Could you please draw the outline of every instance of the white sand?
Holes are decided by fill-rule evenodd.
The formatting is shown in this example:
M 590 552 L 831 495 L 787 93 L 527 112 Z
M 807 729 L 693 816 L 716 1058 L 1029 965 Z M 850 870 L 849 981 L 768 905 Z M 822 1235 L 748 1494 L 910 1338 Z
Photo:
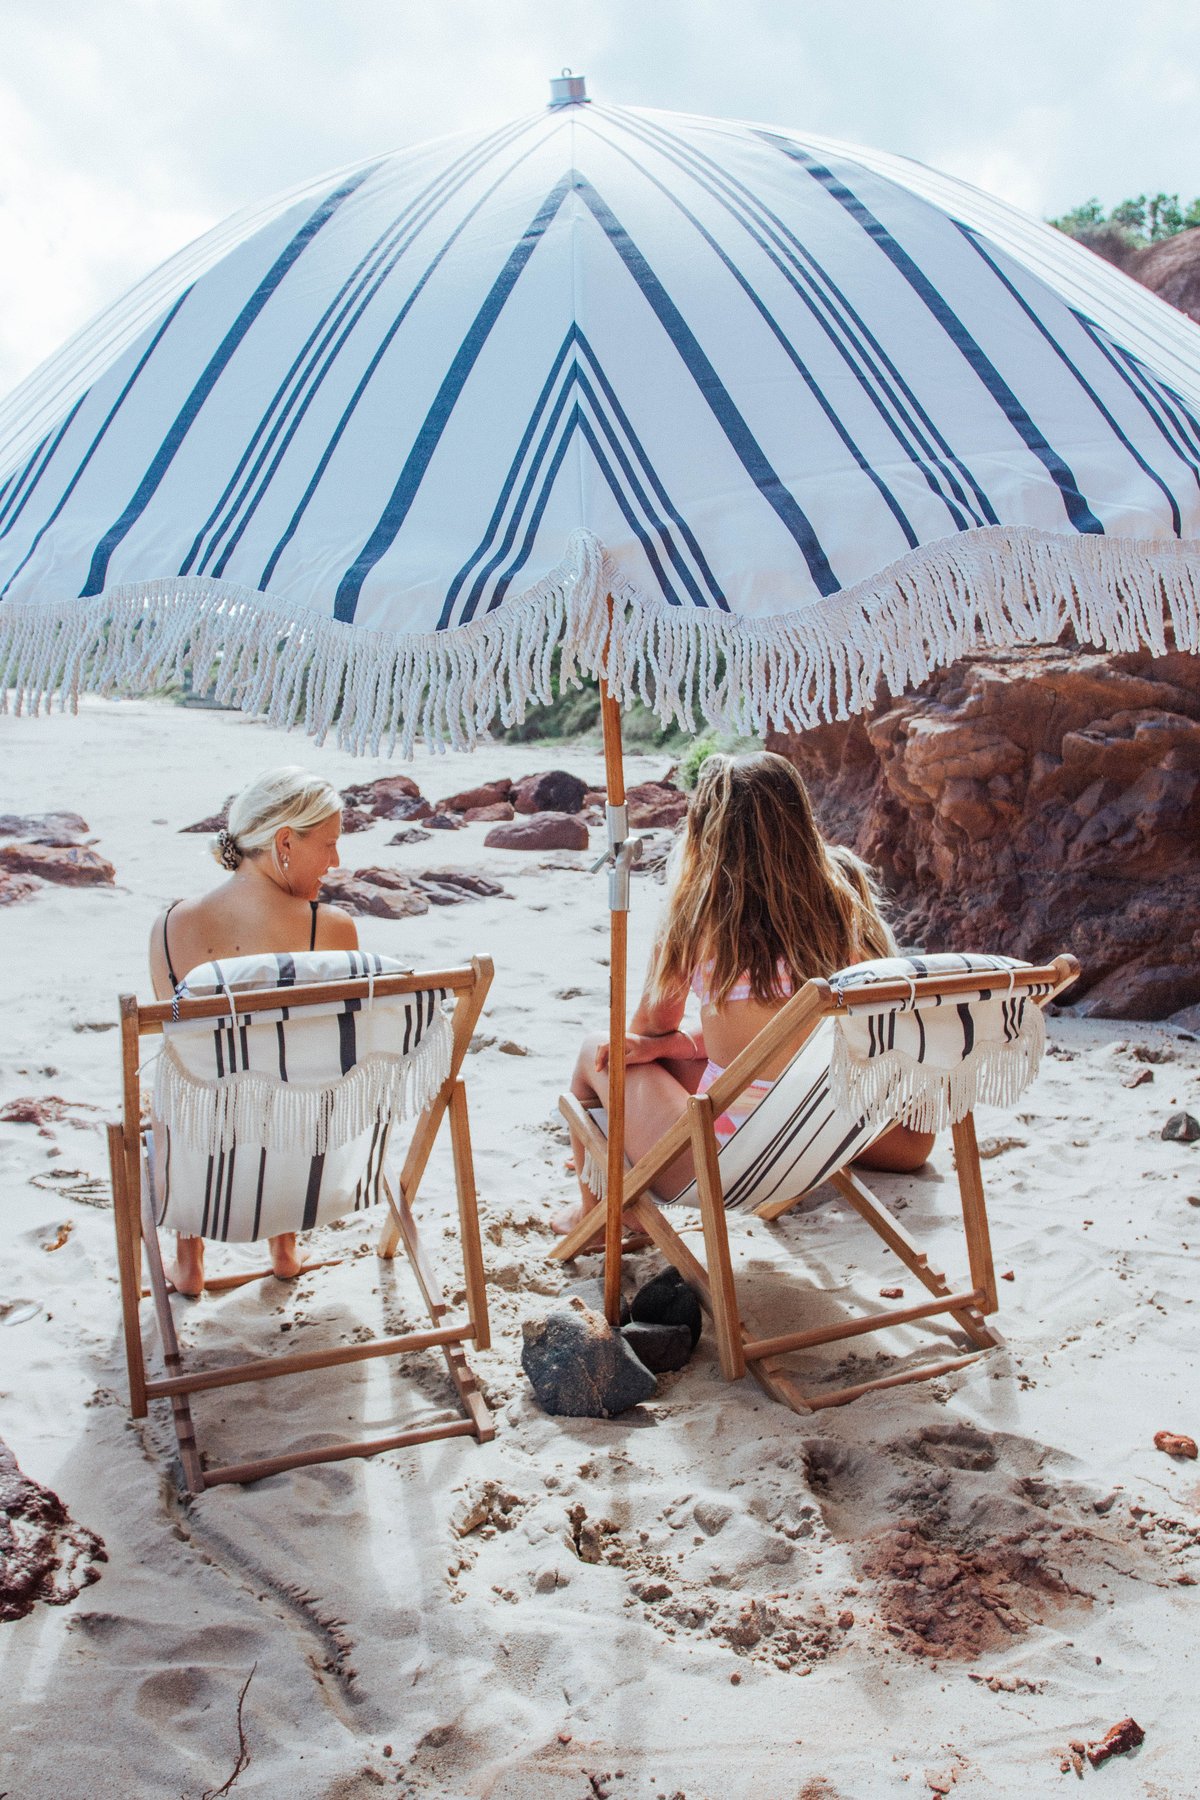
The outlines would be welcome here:
M 1178 1577 L 1199 1570 L 1200 1467 L 1155 1451 L 1155 1429 L 1198 1432 L 1193 1273 L 1200 1233 L 1200 1147 L 1161 1142 L 1161 1122 L 1181 1105 L 1200 1113 L 1197 1046 L 1164 1029 L 1056 1021 L 1044 1073 L 1014 1114 L 980 1116 L 992 1218 L 1007 1346 L 954 1377 L 801 1418 L 720 1379 L 708 1331 L 692 1364 L 644 1408 L 613 1422 L 551 1420 L 538 1411 L 519 1368 L 520 1322 L 598 1273 L 594 1258 L 567 1272 L 546 1261 L 546 1218 L 570 1190 L 554 1104 L 580 1031 L 605 1019 L 607 928 L 603 880 L 482 846 L 483 826 L 390 851 L 391 824 L 343 840 L 348 867 L 389 859 L 415 870 L 458 862 L 499 876 L 512 896 L 359 925 L 365 944 L 429 965 L 488 951 L 498 966 L 481 1048 L 467 1064 L 496 1348 L 475 1361 L 499 1420 L 492 1446 L 461 1440 L 180 1499 L 166 1407 L 131 1425 L 126 1407 L 110 1214 L 104 1209 L 102 1129 L 118 1093 L 114 1008 L 119 990 L 146 992 L 146 929 L 162 903 L 215 877 L 199 837 L 178 835 L 260 766 L 301 759 L 348 783 L 387 772 L 225 714 L 94 701 L 76 719 L 0 720 L 0 811 L 81 810 L 118 873 L 116 891 L 51 889 L 0 914 L 4 1014 L 0 1098 L 52 1093 L 95 1107 L 81 1129 L 3 1124 L 3 1301 L 35 1299 L 43 1310 L 0 1329 L 0 1432 L 25 1468 L 106 1539 L 110 1562 L 75 1602 L 0 1627 L 0 1789 L 15 1800 L 198 1799 L 233 1770 L 237 1694 L 253 1666 L 244 1724 L 252 1757 L 236 1796 L 487 1796 L 494 1799 L 860 1800 L 889 1795 L 1038 1796 L 1074 1790 L 1061 1753 L 1131 1713 L 1147 1731 L 1143 1749 L 1083 1778 L 1112 1797 L 1196 1795 L 1196 1597 Z M 221 1455 L 386 1428 L 399 1411 L 447 1401 L 443 1367 L 435 1356 L 237 1389 L 196 1407 L 212 1449 Z M 827 1193 L 781 1227 L 734 1226 L 759 1321 L 779 1319 L 789 1290 L 816 1319 L 829 1303 L 877 1300 L 880 1285 L 915 1286 Z M 417 1321 L 409 1275 L 364 1256 L 289 1288 L 271 1281 L 179 1309 L 194 1340 L 252 1351 L 292 1320 L 306 1344 L 391 1315 Z M 944 1551 L 1009 1558 L 982 1581 L 1011 1611 L 974 1659 L 920 1657 L 885 1627 L 899 1618 L 892 1528 L 904 1516 Z M 432 798 L 488 777 L 562 764 L 598 780 L 597 753 L 497 746 L 471 757 L 420 758 L 414 772 Z M 927 1173 L 878 1185 L 949 1268 L 961 1274 L 947 1146 Z M 882 1347 L 912 1359 L 950 1337 L 940 1330 L 860 1341 L 857 1362 L 830 1347 L 801 1366 L 816 1383 L 846 1380 Z M 419 1207 L 453 1289 L 449 1159 L 438 1152 Z M 659 891 L 637 883 L 630 966 L 640 972 Z M 458 1539 L 451 1517 L 489 1482 L 495 1522 Z M 989 1623 L 962 1579 L 945 1602 Z M 663 772 L 662 758 L 630 758 L 631 780 Z M 1154 1079 L 1133 1088 L 1120 1077 L 1145 1065 Z M 631 1284 L 656 1266 L 646 1255 L 629 1265 Z

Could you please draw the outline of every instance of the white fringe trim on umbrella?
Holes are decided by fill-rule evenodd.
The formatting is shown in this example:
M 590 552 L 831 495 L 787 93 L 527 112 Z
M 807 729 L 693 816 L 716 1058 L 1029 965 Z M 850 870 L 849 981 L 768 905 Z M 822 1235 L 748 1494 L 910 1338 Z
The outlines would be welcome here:
M 416 741 L 469 749 L 499 720 L 505 726 L 521 721 L 529 704 L 550 701 L 553 653 L 561 645 L 561 682 L 603 673 L 622 704 L 641 697 L 661 719 L 695 729 L 697 712 L 714 727 L 745 733 L 843 719 L 873 703 L 880 680 L 895 694 L 978 647 L 1055 642 L 1068 625 L 1081 642 L 1111 651 L 1164 653 L 1172 646 L 1200 653 L 1200 544 L 1047 533 L 1027 526 L 992 526 L 938 540 L 839 594 L 757 618 L 663 604 L 628 581 L 598 538 L 576 531 L 557 570 L 485 616 L 443 632 L 388 633 L 285 607 L 280 598 L 204 578 L 164 579 L 118 587 L 93 602 L 0 604 L 0 688 L 12 689 L 15 709 L 35 712 L 56 698 L 72 706 L 81 692 L 143 694 L 190 675 L 196 691 L 285 727 L 300 725 L 319 741 L 330 733 L 351 752 L 410 754 Z M 606 600 L 616 601 L 611 637 Z
M 951 1068 L 941 1068 L 894 1049 L 869 1058 L 856 1058 L 840 1029 L 835 1031 L 830 1064 L 830 1091 L 834 1105 L 850 1118 L 865 1118 L 874 1124 L 902 1123 L 915 1131 L 937 1133 L 960 1121 L 981 1104 L 1011 1105 L 1036 1076 L 1045 1048 L 1045 1020 L 1040 1007 L 1027 1005 L 1018 1037 L 1009 1043 L 982 1043 Z
M 204 1080 L 185 1070 L 169 1040 L 165 1044 L 158 1064 L 153 1111 L 187 1147 L 212 1154 L 247 1145 L 314 1156 L 337 1148 L 380 1123 L 394 1123 L 418 1113 L 437 1093 L 449 1073 L 453 1028 L 447 1014 L 438 1013 L 416 1050 L 405 1056 L 373 1052 L 337 1081 L 291 1084 L 259 1072 L 240 1071 L 215 1080 Z

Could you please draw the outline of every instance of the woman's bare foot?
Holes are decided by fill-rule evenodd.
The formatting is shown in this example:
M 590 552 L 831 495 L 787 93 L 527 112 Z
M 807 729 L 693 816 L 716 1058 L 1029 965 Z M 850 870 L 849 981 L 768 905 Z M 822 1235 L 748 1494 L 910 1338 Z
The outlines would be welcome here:
M 278 1279 L 292 1279 L 302 1271 L 303 1263 L 297 1252 L 296 1233 L 288 1233 L 271 1237 L 269 1241 L 273 1272 Z
M 173 1258 L 165 1259 L 164 1272 L 168 1281 L 177 1292 L 188 1297 L 197 1297 L 203 1293 L 205 1284 L 204 1265 L 204 1240 L 199 1237 L 178 1235 L 176 1239 L 176 1252 Z

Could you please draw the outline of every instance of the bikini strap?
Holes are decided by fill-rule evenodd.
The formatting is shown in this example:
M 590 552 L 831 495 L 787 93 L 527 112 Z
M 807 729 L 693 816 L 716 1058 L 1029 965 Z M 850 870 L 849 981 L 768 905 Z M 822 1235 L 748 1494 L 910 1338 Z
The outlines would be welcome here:
M 319 901 L 310 901 L 311 917 L 310 942 L 309 947 L 310 952 L 315 949 L 315 942 L 317 927 Z
M 173 967 L 169 949 L 167 930 L 167 922 L 171 913 L 180 902 L 178 898 L 168 906 L 163 916 L 162 927 L 163 949 L 169 978 L 173 989 L 178 987 L 179 981 Z

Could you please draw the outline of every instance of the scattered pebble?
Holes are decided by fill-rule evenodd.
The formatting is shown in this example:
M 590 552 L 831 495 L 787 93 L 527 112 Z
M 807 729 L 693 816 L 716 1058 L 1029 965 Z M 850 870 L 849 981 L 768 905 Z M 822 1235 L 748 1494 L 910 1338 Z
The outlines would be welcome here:
M 1165 1141 L 1190 1143 L 1200 1139 L 1200 1121 L 1186 1111 L 1179 1111 L 1169 1116 L 1161 1131 L 1161 1138 Z
M 1188 1459 L 1193 1460 L 1197 1458 L 1198 1452 L 1196 1441 L 1189 1436 L 1163 1430 L 1155 1433 L 1154 1444 L 1159 1451 L 1181 1460 Z

